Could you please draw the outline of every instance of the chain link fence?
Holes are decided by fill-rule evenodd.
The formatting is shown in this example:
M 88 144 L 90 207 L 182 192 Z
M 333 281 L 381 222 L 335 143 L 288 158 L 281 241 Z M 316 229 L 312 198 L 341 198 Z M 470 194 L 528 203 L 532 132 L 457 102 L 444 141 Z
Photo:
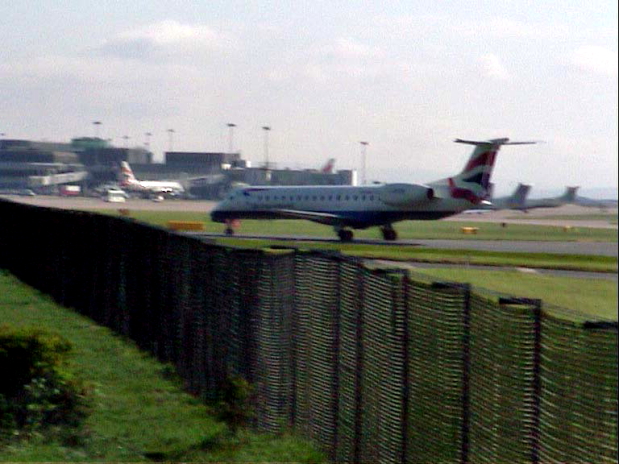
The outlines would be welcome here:
M 334 254 L 291 250 L 245 250 L 218 246 L 126 218 L 28 206 L 0 200 L 0 266 L 59 302 L 128 337 L 162 361 L 174 364 L 190 392 L 209 400 L 215 399 L 228 377 L 239 374 L 255 386 L 255 426 L 270 433 L 294 429 L 315 442 L 336 462 L 451 462 L 456 463 L 541 462 L 617 462 L 617 322 L 592 321 L 556 310 L 546 311 L 541 301 L 495 295 L 461 284 L 437 282 L 396 269 L 369 269 L 362 260 Z

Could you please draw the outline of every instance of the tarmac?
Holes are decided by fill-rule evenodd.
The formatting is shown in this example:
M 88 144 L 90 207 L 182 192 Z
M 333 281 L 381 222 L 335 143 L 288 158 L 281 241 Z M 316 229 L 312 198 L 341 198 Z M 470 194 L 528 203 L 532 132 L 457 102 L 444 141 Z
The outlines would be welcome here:
M 473 222 L 491 222 L 544 225 L 566 227 L 566 226 L 595 228 L 618 229 L 618 225 L 610 220 L 617 220 L 617 208 L 603 209 L 569 204 L 554 208 L 539 208 L 526 213 L 512 210 L 488 211 L 482 213 L 471 211 L 462 213 L 443 220 L 448 221 Z M 27 204 L 55 208 L 83 210 L 114 210 L 127 209 L 157 211 L 184 211 L 209 213 L 218 202 L 202 200 L 182 200 L 174 199 L 157 202 L 145 199 L 130 199 L 123 203 L 109 203 L 98 198 L 86 197 L 67 197 L 40 195 L 31 197 L 27 196 L 1 195 L 0 197 Z

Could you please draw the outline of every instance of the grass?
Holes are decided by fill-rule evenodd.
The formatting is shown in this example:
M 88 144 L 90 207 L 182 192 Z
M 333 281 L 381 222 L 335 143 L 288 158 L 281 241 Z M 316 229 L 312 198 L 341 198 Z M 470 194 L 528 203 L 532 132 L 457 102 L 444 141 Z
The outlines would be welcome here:
M 529 219 L 534 220 L 556 220 L 567 221 L 565 223 L 583 221 L 606 221 L 611 224 L 617 224 L 618 220 L 618 215 L 615 213 L 599 213 L 597 214 L 567 215 L 529 216 L 531 217 L 515 216 L 510 217 L 507 219 L 518 219 L 525 220 Z
M 136 348 L 134 344 L 113 334 L 109 329 L 100 326 L 70 310 L 57 305 L 46 296 L 39 293 L 7 274 L 0 272 L 0 321 L 9 321 L 16 326 L 34 326 L 61 334 L 74 344 L 73 371 L 93 388 L 94 410 L 85 425 L 89 433 L 82 444 L 72 448 L 40 437 L 28 442 L 0 449 L 0 462 L 13 461 L 148 461 L 152 459 L 163 459 L 169 461 L 224 461 L 229 462 L 270 461 L 320 462 L 324 457 L 306 442 L 291 436 L 260 435 L 245 431 L 237 438 L 230 437 L 225 426 L 215 420 L 207 407 L 199 400 L 183 392 L 180 383 L 169 375 L 170 369 Z
M 618 298 L 617 283 L 612 281 L 596 279 L 583 279 L 524 273 L 516 270 L 510 271 L 460 269 L 425 269 L 417 268 L 415 271 L 441 280 L 467 282 L 480 289 L 486 289 L 519 297 L 534 298 L 542 299 L 544 303 L 558 306 L 583 313 L 589 316 L 592 320 L 603 319 L 617 320 L 617 304 Z M 559 316 L 570 316 L 566 313 L 560 313 Z
M 457 264 L 464 263 L 484 265 L 524 266 L 554 269 L 596 271 L 601 272 L 617 272 L 617 259 L 613 257 L 551 254 L 547 253 L 521 253 L 418 248 L 413 246 L 391 246 L 360 244 L 344 244 L 337 242 L 305 242 L 257 240 L 220 238 L 215 241 L 221 244 L 252 248 L 261 248 L 273 246 L 298 247 L 325 250 L 336 250 L 354 256 L 378 259 L 452 263 Z M 532 225 L 518 225 L 510 224 L 506 227 L 493 223 L 476 223 L 479 230 L 476 235 L 463 235 L 461 229 L 466 223 L 443 221 L 405 221 L 397 224 L 400 236 L 404 239 L 532 240 L 537 241 L 617 241 L 617 231 L 606 229 L 574 228 L 567 231 L 560 227 Z M 299 220 L 273 220 L 269 221 L 243 221 L 240 234 L 294 235 L 313 237 L 332 237 L 333 233 L 330 227 Z M 211 222 L 206 213 L 141 211 L 130 211 L 131 217 L 142 222 L 163 227 L 171 220 L 203 222 L 206 232 L 219 233 L 223 231 L 223 225 Z M 375 229 L 355 232 L 358 238 L 376 238 L 379 232 Z M 99 212 L 107 214 L 119 214 L 115 211 L 108 210 Z
M 466 264 L 498 266 L 530 267 L 534 268 L 566 270 L 579 270 L 593 272 L 617 272 L 617 258 L 605 256 L 571 255 L 548 253 L 501 252 L 487 251 L 420 248 L 412 246 L 390 246 L 359 244 L 343 244 L 339 243 L 278 241 L 241 239 L 229 239 L 225 238 L 216 240 L 218 244 L 247 248 L 287 247 L 312 250 L 339 251 L 347 255 L 371 259 L 452 264 Z
M 523 240 L 546 241 L 604 241 L 617 242 L 617 231 L 610 229 L 582 228 L 574 227 L 565 231 L 563 227 L 553 226 L 512 224 L 502 227 L 500 223 L 485 222 L 427 221 L 405 221 L 394 224 L 401 239 L 455 239 L 478 240 Z M 252 235 L 256 234 L 308 236 L 319 237 L 336 237 L 331 227 L 300 220 L 273 220 L 267 221 L 243 220 L 238 234 Z M 224 228 L 222 224 L 212 222 L 207 214 L 196 212 L 155 211 L 133 210 L 128 206 L 130 216 L 142 222 L 165 227 L 168 221 L 174 220 L 203 222 L 206 233 L 223 233 Z M 366 230 L 355 231 L 355 237 L 368 239 L 381 237 L 377 227 Z M 461 228 L 468 226 L 478 227 L 477 235 L 464 235 Z M 118 215 L 116 210 L 98 210 L 97 212 L 105 214 Z

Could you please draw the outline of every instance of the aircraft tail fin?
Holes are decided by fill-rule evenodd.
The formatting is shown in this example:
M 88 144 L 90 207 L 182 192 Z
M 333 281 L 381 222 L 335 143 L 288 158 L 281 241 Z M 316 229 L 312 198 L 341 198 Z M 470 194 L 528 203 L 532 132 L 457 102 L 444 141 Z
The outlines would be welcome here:
M 330 158 L 321 169 L 320 172 L 322 173 L 329 174 L 333 173 L 335 163 L 335 159 L 334 158 Z
M 125 186 L 128 185 L 137 183 L 137 180 L 128 162 L 126 161 L 121 161 L 121 165 L 119 178 L 121 185 Z
M 449 186 L 452 198 L 465 198 L 475 204 L 480 203 L 488 199 L 491 186 L 490 180 L 497 154 L 500 149 L 503 145 L 516 145 L 533 144 L 538 142 L 512 142 L 507 138 L 500 138 L 486 141 L 479 141 L 456 139 L 455 143 L 469 144 L 475 147 L 464 168 L 458 175 L 448 179 Z
M 565 192 L 560 199 L 567 203 L 575 203 L 576 199 L 576 194 L 579 188 L 579 186 L 567 186 Z
M 531 188 L 531 185 L 519 183 L 516 189 L 511 198 L 511 203 L 522 208 L 525 204 L 526 198 Z

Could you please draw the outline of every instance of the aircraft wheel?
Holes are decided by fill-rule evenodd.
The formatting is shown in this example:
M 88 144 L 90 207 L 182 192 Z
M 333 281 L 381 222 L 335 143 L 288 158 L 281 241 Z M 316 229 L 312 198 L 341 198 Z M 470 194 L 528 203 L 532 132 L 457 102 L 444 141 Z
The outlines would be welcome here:
M 348 242 L 352 241 L 353 237 L 353 232 L 350 230 L 343 229 L 338 231 L 338 235 L 341 241 L 344 242 Z
M 386 229 L 382 229 L 382 232 L 384 240 L 389 241 L 394 241 L 398 239 L 397 233 L 394 229 L 388 228 L 384 228 Z
M 230 236 L 234 235 L 234 231 L 233 228 L 229 227 L 228 226 L 225 230 L 225 234 L 229 236 Z

